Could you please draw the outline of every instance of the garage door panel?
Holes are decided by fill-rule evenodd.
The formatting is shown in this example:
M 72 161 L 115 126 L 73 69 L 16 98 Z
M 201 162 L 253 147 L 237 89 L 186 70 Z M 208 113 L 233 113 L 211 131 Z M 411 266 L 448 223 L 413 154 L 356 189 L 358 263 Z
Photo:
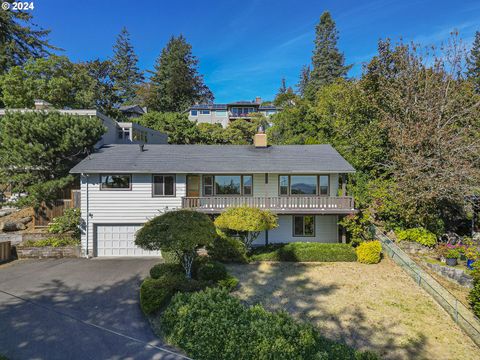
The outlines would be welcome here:
M 143 225 L 104 225 L 98 224 L 96 227 L 96 256 L 100 257 L 105 256 L 160 256 L 160 251 L 146 251 L 135 245 L 135 234 Z

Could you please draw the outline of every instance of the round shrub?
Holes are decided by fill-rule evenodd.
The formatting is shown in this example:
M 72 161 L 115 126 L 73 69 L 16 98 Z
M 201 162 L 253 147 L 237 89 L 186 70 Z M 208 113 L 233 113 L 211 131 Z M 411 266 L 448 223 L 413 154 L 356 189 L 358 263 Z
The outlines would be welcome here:
M 239 283 L 239 282 L 238 278 L 235 277 L 229 274 L 228 274 L 226 278 L 219 281 L 217 282 L 218 286 L 227 290 L 230 292 L 235 290 L 237 287 Z
M 209 255 L 212 259 L 223 262 L 244 263 L 248 263 L 245 246 L 243 244 L 240 240 L 230 237 L 222 233 L 214 239 L 211 245 L 208 246 L 207 249 Z
M 382 249 L 380 241 L 370 241 L 361 243 L 356 249 L 356 251 L 358 262 L 368 264 L 375 264 L 380 262 L 381 256 L 381 251 Z
M 428 247 L 432 247 L 436 245 L 437 241 L 435 234 L 422 227 L 417 227 L 419 228 L 414 228 L 400 231 L 396 233 L 398 241 L 409 241 L 416 242 Z
M 210 261 L 205 263 L 201 264 L 197 271 L 197 279 L 205 281 L 212 281 L 217 282 L 226 278 L 227 276 L 227 271 L 224 265 L 220 263 L 214 261 Z
M 170 263 L 162 263 L 154 266 L 150 269 L 150 274 L 151 278 L 156 279 L 157 279 L 163 276 L 175 276 L 181 274 L 183 274 L 183 268 L 180 264 Z

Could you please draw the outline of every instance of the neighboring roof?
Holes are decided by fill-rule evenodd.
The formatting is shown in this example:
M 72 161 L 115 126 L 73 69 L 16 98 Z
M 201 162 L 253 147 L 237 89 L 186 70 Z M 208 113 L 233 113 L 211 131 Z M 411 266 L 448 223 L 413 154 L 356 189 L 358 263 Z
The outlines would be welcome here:
M 187 111 L 192 110 L 226 110 L 229 108 L 227 107 L 241 106 L 258 107 L 260 111 L 261 110 L 275 110 L 280 109 L 274 105 L 270 105 L 262 106 L 259 103 L 242 101 L 241 102 L 237 102 L 225 104 L 196 104 L 189 107 Z
M 70 173 L 234 173 L 324 173 L 331 172 L 348 173 L 356 171 L 331 145 L 287 145 L 271 146 L 267 148 L 256 148 L 252 145 L 155 145 L 145 144 L 143 153 L 138 145 L 108 145 L 93 153 L 73 168 Z
M 145 112 L 145 111 L 140 105 L 136 105 L 126 105 L 120 106 L 119 110 L 122 112 L 128 113 L 132 113 L 144 114 Z

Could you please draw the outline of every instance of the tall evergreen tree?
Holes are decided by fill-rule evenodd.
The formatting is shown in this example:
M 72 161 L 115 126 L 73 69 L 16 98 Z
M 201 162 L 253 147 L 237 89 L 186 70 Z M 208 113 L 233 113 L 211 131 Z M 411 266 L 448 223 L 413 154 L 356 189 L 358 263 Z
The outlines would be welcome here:
M 147 105 L 150 109 L 160 111 L 182 111 L 196 102 L 208 102 L 213 101 L 213 95 L 209 88 L 204 84 L 203 76 L 198 73 L 198 60 L 192 53 L 192 47 L 181 34 L 179 37 L 172 36 L 156 62 L 151 82 L 150 94 L 147 98 Z
M 334 81 L 339 78 L 345 77 L 352 65 L 344 66 L 344 56 L 337 47 L 338 35 L 338 31 L 334 22 L 329 12 L 325 12 L 320 16 L 320 21 L 316 27 L 315 47 L 312 58 L 312 69 L 306 95 L 310 98 L 314 97 L 319 88 L 325 85 L 330 84 Z
M 116 94 L 122 104 L 127 103 L 131 103 L 135 97 L 136 88 L 144 79 L 144 77 L 138 66 L 138 59 L 130 40 L 130 35 L 127 29 L 123 27 L 113 47 L 114 55 L 112 61 L 112 77 Z
M 467 77 L 473 82 L 476 93 L 480 93 L 480 31 L 476 31 L 475 38 L 470 54 L 467 58 Z
M 296 84 L 298 94 L 302 97 L 304 97 L 306 92 L 307 87 L 310 80 L 310 75 L 311 71 L 309 66 L 305 65 L 302 68 L 299 81 L 297 85 Z
M 18 11 L 10 11 L 0 10 L 0 75 L 4 73 L 13 66 L 22 65 L 31 57 L 36 58 L 44 57 L 49 55 L 51 50 L 58 50 L 48 42 L 47 37 L 50 31 L 40 28 L 32 23 L 32 15 L 30 12 Z
M 285 94 L 287 91 L 286 80 L 287 79 L 283 78 L 281 80 L 281 87 L 280 87 L 277 95 L 278 97 L 278 94 Z

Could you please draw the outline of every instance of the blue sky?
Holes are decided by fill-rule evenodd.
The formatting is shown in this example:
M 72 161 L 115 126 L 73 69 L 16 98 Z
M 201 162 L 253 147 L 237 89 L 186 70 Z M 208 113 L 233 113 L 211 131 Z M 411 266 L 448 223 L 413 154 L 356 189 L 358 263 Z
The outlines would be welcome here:
M 439 43 L 448 37 L 451 30 L 457 28 L 467 44 L 471 44 L 475 31 L 480 29 L 480 1 L 463 0 L 457 1 L 438 0 L 434 1 L 357 1 L 261 0 L 237 1 L 230 0 L 212 1 L 130 1 L 84 0 L 80 1 L 42 0 L 33 0 L 35 4 L 34 21 L 44 27 L 52 30 L 50 38 L 53 44 L 64 49 L 64 53 L 75 61 L 110 57 L 115 38 L 122 26 L 126 26 L 130 32 L 142 69 L 151 69 L 157 57 L 171 35 L 182 33 L 193 46 L 193 51 L 200 61 L 200 71 L 204 74 L 206 83 L 213 91 L 217 102 L 250 100 L 260 95 L 264 100 L 272 99 L 280 86 L 281 78 L 285 77 L 288 85 L 294 85 L 298 79 L 299 72 L 303 64 L 309 64 L 313 46 L 314 28 L 322 12 L 326 10 L 331 12 L 340 33 L 339 47 L 344 52 L 347 64 L 354 64 L 349 76 L 358 76 L 361 72 L 361 66 L 375 54 L 378 39 L 385 38 L 413 40 L 424 44 Z

